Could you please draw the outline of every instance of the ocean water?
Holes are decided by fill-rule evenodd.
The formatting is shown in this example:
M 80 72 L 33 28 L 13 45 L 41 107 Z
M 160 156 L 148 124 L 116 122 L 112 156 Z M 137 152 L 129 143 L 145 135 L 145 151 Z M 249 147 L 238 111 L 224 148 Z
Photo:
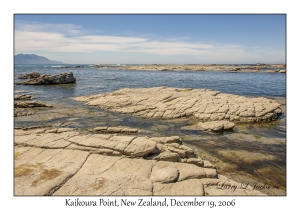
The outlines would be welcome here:
M 217 90 L 223 93 L 237 94 L 249 97 L 264 97 L 285 100 L 286 96 L 286 74 L 275 74 L 262 72 L 254 73 L 235 73 L 208 71 L 192 72 L 174 71 L 170 72 L 160 71 L 140 71 L 118 70 L 119 67 L 93 68 L 89 65 L 74 64 L 69 68 L 60 68 L 54 65 L 14 65 L 14 81 L 19 82 L 18 76 L 24 74 L 36 71 L 42 75 L 47 74 L 53 75 L 72 71 L 76 80 L 75 84 L 35 86 L 25 85 L 14 85 L 15 92 L 21 92 L 34 95 L 35 99 L 53 105 L 88 109 L 91 114 L 75 117 L 76 127 L 85 128 L 90 128 L 103 125 L 114 126 L 122 125 L 135 127 L 147 130 L 153 131 L 155 135 L 177 135 L 182 137 L 183 142 L 197 150 L 218 167 L 219 163 L 220 173 L 230 176 L 237 177 L 238 181 L 243 181 L 243 178 L 251 176 L 254 180 L 271 184 L 278 185 L 280 189 L 285 190 L 286 176 L 286 118 L 285 113 L 275 122 L 252 125 L 248 124 L 242 125 L 236 125 L 233 132 L 226 132 L 222 134 L 210 134 L 199 131 L 192 131 L 181 129 L 185 125 L 192 122 L 186 120 L 173 122 L 167 121 L 141 118 L 107 111 L 87 106 L 73 100 L 74 97 L 115 91 L 122 88 L 142 88 L 162 86 L 185 88 L 201 88 Z M 248 155 L 260 153 L 268 157 L 272 156 L 276 158 L 256 161 L 247 165 L 234 161 L 235 157 L 230 158 L 229 154 L 240 154 L 235 151 L 246 151 Z M 68 121 L 71 116 L 55 119 L 30 121 L 26 118 L 15 118 L 15 123 L 17 127 L 48 124 Z M 263 143 L 258 141 L 265 137 L 273 139 L 276 143 L 269 142 Z M 248 135 L 240 139 L 233 139 L 231 134 L 238 134 Z M 225 164 L 237 166 L 228 172 Z M 81 66 L 79 69 L 74 66 Z
M 35 71 L 39 72 L 41 75 L 46 74 L 57 74 L 72 71 L 77 80 L 77 83 L 67 88 L 60 86 L 15 86 L 15 90 L 20 89 L 45 91 L 50 96 L 59 99 L 60 97 L 67 98 L 90 94 L 114 91 L 124 87 L 133 88 L 153 87 L 162 86 L 185 88 L 203 88 L 217 90 L 224 93 L 228 93 L 249 96 L 282 97 L 286 96 L 286 74 L 258 73 L 234 73 L 207 71 L 203 72 L 189 72 L 175 71 L 171 72 L 159 71 L 131 71 L 119 70 L 116 68 L 106 68 L 100 69 L 92 68 L 88 65 L 80 65 L 85 68 L 54 68 L 53 65 L 15 65 L 14 77 L 16 82 L 19 75 Z

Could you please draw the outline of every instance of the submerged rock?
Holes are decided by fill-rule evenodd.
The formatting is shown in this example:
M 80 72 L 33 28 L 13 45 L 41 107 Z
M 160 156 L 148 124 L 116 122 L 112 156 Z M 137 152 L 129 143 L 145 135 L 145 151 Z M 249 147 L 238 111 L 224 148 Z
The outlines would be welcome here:
M 143 117 L 164 119 L 187 118 L 192 118 L 197 119 L 201 122 L 219 121 L 242 122 L 247 122 L 251 123 L 260 122 L 267 122 L 277 119 L 282 112 L 280 104 L 273 100 L 261 97 L 255 98 L 249 98 L 242 96 L 230 94 L 224 94 L 217 91 L 202 89 L 186 89 L 163 87 L 157 87 L 153 88 L 146 88 L 132 89 L 126 88 L 110 93 L 78 97 L 75 100 L 84 102 L 85 104 L 122 113 Z M 234 124 L 223 122 L 222 129 L 232 128 Z
M 235 125 L 233 122 L 225 121 L 213 121 L 209 122 L 199 122 L 196 127 L 202 130 L 207 131 L 220 132 L 218 131 L 228 130 L 232 129 Z
M 64 73 L 57 75 L 52 75 L 54 76 L 48 75 L 44 75 L 37 78 L 32 79 L 24 82 L 17 83 L 15 84 L 28 85 L 41 85 L 54 84 L 58 84 L 75 83 L 76 81 L 76 77 L 75 79 L 72 72 L 66 72 L 68 73 Z

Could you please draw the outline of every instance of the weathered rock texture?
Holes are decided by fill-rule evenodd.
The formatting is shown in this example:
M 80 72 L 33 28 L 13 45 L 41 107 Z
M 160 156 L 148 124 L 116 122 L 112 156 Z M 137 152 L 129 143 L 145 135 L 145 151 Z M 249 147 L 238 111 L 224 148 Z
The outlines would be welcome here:
M 186 129 L 199 129 L 205 131 L 215 132 L 219 132 L 225 130 L 232 130 L 234 126 L 235 126 L 233 122 L 225 121 L 226 120 L 222 120 L 220 121 L 203 122 L 199 122 L 197 125 L 191 126 L 187 126 L 183 128 Z
M 72 72 L 66 72 L 68 73 L 64 73 L 57 75 L 52 75 L 54 76 L 48 75 L 44 75 L 37 78 L 32 79 L 24 82 L 17 83 L 15 84 L 30 85 L 41 85 L 54 84 L 58 84 L 75 83 L 76 81 L 76 77 L 75 79 Z
M 22 79 L 29 79 L 36 78 L 40 77 L 40 74 L 37 72 L 32 72 L 32 73 L 21 75 L 17 78 Z
M 273 100 L 261 97 L 255 98 L 249 98 L 242 96 L 230 94 L 223 94 L 218 91 L 203 89 L 185 89 L 161 87 L 152 88 L 130 89 L 129 88 L 121 89 L 112 93 L 78 97 L 74 99 L 83 102 L 89 105 L 122 113 L 130 114 L 143 117 L 167 119 L 184 118 L 194 118 L 202 122 L 221 121 L 220 125 L 211 127 L 206 124 L 199 124 L 198 127 L 203 127 L 209 130 L 229 129 L 233 127 L 234 123 L 228 123 L 228 121 L 235 122 L 265 122 L 277 119 L 282 112 L 280 104 Z M 209 125 L 213 125 L 211 122 Z
M 53 107 L 53 106 L 46 104 L 42 102 L 36 101 L 31 101 L 32 97 L 31 95 L 25 95 L 27 94 L 20 95 L 16 94 L 18 95 L 14 95 L 14 117 L 26 116 L 35 114 L 34 108 L 36 108 Z
M 21 94 L 15 94 L 14 96 L 14 100 L 31 100 L 32 98 L 32 96 L 31 95 Z
M 96 127 L 92 129 L 89 130 L 92 131 L 99 133 L 117 133 L 128 134 L 132 134 L 145 133 L 146 131 L 140 129 L 136 129 L 128 127 L 122 126 L 117 126 L 113 127 L 109 126 L 103 126 L 99 127 Z
M 19 102 L 21 101 L 18 101 L 14 102 L 14 107 L 17 108 L 27 108 L 42 107 L 53 107 L 50 105 L 46 104 L 42 102 L 36 101 L 28 101 L 24 102 L 26 101 Z
M 205 195 L 206 193 L 202 179 L 214 181 L 218 179 L 217 171 L 211 164 L 206 167 L 203 160 L 197 156 L 191 149 L 181 144 L 180 137 L 155 137 L 151 138 L 144 136 L 121 136 L 105 134 L 81 134 L 75 130 L 59 128 L 55 132 L 48 129 L 41 129 L 27 130 L 15 129 L 15 152 L 14 191 L 15 195 Z M 222 191 L 223 194 L 234 195 L 246 195 L 245 189 L 240 188 L 233 192 L 229 190 Z M 178 155 L 178 159 L 155 158 L 164 153 Z M 251 191 L 252 194 L 261 194 L 257 191 Z

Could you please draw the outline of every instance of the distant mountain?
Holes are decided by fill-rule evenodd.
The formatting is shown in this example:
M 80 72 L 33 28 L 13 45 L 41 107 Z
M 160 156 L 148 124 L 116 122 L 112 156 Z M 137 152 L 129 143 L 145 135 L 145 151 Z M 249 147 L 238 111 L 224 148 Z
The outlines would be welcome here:
M 63 64 L 63 63 L 59 61 L 49 60 L 48 58 L 41 56 L 40 56 L 33 54 L 19 54 L 14 56 L 14 64 Z

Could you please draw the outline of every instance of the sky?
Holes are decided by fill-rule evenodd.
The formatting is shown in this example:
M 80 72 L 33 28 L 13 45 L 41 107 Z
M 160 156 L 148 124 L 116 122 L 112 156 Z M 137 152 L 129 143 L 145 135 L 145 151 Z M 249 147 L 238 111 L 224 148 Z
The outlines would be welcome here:
M 268 14 L 262 15 L 252 14 L 248 15 L 244 14 L 225 15 L 201 14 L 148 15 L 144 14 L 136 15 L 121 14 L 83 15 L 59 15 L 55 14 L 49 15 L 42 15 L 14 14 L 14 54 L 35 54 L 66 63 L 75 64 L 165 64 L 224 64 L 279 63 L 286 63 L 286 14 Z

